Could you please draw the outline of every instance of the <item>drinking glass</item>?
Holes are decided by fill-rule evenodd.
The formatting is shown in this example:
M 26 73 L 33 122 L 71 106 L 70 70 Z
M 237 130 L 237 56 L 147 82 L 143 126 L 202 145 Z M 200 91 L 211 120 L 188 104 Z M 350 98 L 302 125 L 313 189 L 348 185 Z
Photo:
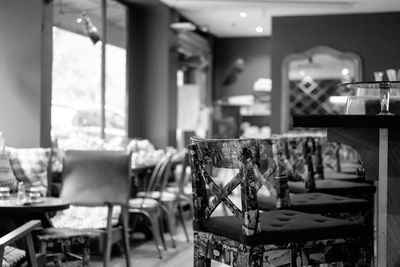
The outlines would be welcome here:
M 0 201 L 5 202 L 6 202 L 10 200 L 10 189 L 11 188 L 2 186 L 1 188 L 0 186 Z
M 28 196 L 28 201 L 31 202 L 39 202 L 41 200 L 41 196 L 40 189 L 37 187 L 32 187 L 29 189 Z

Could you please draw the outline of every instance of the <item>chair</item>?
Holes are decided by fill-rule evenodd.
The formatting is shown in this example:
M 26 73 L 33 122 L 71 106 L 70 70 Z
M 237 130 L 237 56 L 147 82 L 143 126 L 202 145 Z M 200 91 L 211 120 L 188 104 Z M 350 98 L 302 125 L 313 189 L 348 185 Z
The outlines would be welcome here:
M 166 247 L 165 242 L 163 237 L 162 222 L 162 209 L 161 205 L 158 200 L 150 197 L 149 198 L 147 193 L 139 192 L 138 196 L 133 197 L 129 201 L 129 213 L 133 215 L 131 222 L 132 233 L 136 227 L 137 223 L 138 215 L 142 215 L 146 217 L 151 225 L 151 229 L 159 258 L 162 258 L 162 253 L 160 248 L 161 242 L 166 251 Z M 149 179 L 146 192 L 156 186 L 157 182 L 161 179 L 162 173 L 164 173 L 166 167 L 168 162 L 164 158 L 163 160 L 158 161 Z M 172 238 L 173 242 L 175 240 Z
M 128 215 L 127 210 L 131 184 L 130 175 L 130 155 L 125 152 L 119 151 L 87 151 L 71 150 L 65 152 L 62 176 L 62 185 L 60 197 L 69 202 L 77 208 L 71 211 L 72 215 L 83 214 L 93 215 L 93 211 L 99 212 L 99 216 L 93 216 L 99 220 L 90 221 L 85 215 L 79 220 L 73 217 L 68 217 L 68 212 L 65 219 L 62 215 L 53 217 L 53 223 L 56 223 L 56 219 L 64 220 L 64 225 L 69 226 L 66 228 L 52 228 L 46 229 L 38 236 L 47 237 L 46 240 L 62 239 L 69 238 L 78 238 L 88 236 L 93 239 L 98 241 L 98 246 L 103 254 L 103 260 L 104 266 L 109 266 L 112 244 L 123 240 L 126 261 L 126 265 L 130 267 L 129 252 L 130 254 L 128 235 Z M 113 212 L 120 207 L 120 220 L 113 221 Z M 87 256 L 83 255 L 83 265 L 88 264 Z M 88 227 L 93 224 L 99 224 L 98 228 Z M 86 223 L 88 226 L 82 225 Z
M 172 172 L 172 168 L 173 164 L 177 164 L 178 162 L 173 163 L 174 154 L 165 156 L 160 162 L 159 168 L 154 170 L 153 174 L 150 180 L 147 188 L 145 192 L 139 192 L 137 196 L 139 197 L 150 198 L 157 200 L 160 204 L 163 213 L 167 219 L 169 231 L 171 235 L 172 247 L 176 248 L 176 212 L 178 211 L 179 218 L 185 233 L 187 241 L 189 239 L 181 208 L 181 202 L 187 200 L 187 198 L 183 198 L 181 192 L 183 189 L 178 189 L 178 192 L 168 192 L 167 187 L 168 182 Z M 163 238 L 162 240 L 165 248 L 166 248 L 165 243 Z
M 315 192 L 359 198 L 364 198 L 368 200 L 372 203 L 374 194 L 377 188 L 373 185 L 365 182 L 355 182 L 349 180 L 361 178 L 359 176 L 350 174 L 336 174 L 336 180 L 332 176 L 330 180 L 323 171 L 322 153 L 321 142 L 321 138 L 310 135 L 301 135 L 303 136 L 288 138 L 283 138 L 285 149 L 285 155 L 287 159 L 286 163 L 287 169 L 292 170 L 289 176 L 289 191 L 296 194 L 308 192 Z M 345 176 L 349 177 L 347 181 Z
M 295 211 L 283 210 L 276 210 L 268 212 L 259 212 L 256 194 L 261 185 L 255 174 L 259 164 L 260 150 L 256 140 L 248 139 L 216 140 L 193 138 L 193 144 L 189 145 L 190 164 L 192 171 L 194 218 L 193 224 L 194 232 L 194 266 L 210 266 L 212 259 L 233 266 L 297 266 L 323 264 L 330 262 L 345 262 L 353 267 L 365 261 L 364 257 L 360 251 L 358 240 L 363 233 L 363 227 L 359 224 L 313 214 L 308 214 Z M 239 173 L 223 188 L 219 188 L 207 171 L 209 167 L 239 169 Z M 241 210 L 229 200 L 229 193 L 239 185 L 241 189 Z M 212 217 L 212 213 L 220 203 L 225 204 L 234 215 Z M 211 201 L 207 193 L 206 185 L 216 196 Z
M 16 229 L 1 237 L 0 238 L 0 262 L 2 267 L 9 267 L 20 266 L 27 262 L 30 266 L 34 267 L 38 267 L 38 264 L 35 252 L 34 245 L 32 238 L 32 231 L 37 228 L 41 225 L 40 221 L 33 220 L 24 224 Z M 26 251 L 9 246 L 12 244 L 22 239 L 24 239 L 26 246 Z

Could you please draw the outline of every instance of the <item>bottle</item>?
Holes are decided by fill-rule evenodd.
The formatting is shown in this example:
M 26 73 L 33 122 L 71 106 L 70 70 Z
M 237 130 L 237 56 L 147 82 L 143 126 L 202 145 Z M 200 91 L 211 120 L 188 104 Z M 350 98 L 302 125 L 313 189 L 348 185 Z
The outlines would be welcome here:
M 25 186 L 23 182 L 19 182 L 18 184 L 17 195 L 17 204 L 23 204 L 25 200 L 26 197 L 26 193 Z

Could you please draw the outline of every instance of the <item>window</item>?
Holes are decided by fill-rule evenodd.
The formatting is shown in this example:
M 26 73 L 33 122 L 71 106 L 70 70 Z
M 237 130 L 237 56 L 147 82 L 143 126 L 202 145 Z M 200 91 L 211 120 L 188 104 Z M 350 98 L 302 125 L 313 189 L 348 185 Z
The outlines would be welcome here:
M 88 37 L 56 27 L 53 27 L 53 54 L 52 115 L 52 139 L 57 141 L 58 145 L 64 149 L 77 148 L 86 149 L 90 148 L 94 149 L 103 147 L 104 141 L 108 144 L 119 144 L 126 136 L 126 49 L 109 44 L 106 45 L 106 100 L 105 113 L 106 121 L 105 132 L 106 136 L 105 141 L 101 139 L 100 115 L 101 109 L 101 91 L 100 87 L 101 75 L 101 45 L 99 41 L 95 46 Z

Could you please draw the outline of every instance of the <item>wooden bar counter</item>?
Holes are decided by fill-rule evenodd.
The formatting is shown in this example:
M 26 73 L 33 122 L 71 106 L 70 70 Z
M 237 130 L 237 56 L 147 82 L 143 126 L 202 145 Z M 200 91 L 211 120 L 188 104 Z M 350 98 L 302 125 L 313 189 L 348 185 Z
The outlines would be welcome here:
M 295 115 L 293 118 L 293 127 L 321 128 L 327 128 L 327 133 L 328 141 L 333 142 L 339 142 L 353 147 L 359 154 L 364 163 L 367 179 L 376 181 L 378 186 L 377 205 L 377 267 L 386 266 L 391 267 L 400 266 L 400 115 Z

